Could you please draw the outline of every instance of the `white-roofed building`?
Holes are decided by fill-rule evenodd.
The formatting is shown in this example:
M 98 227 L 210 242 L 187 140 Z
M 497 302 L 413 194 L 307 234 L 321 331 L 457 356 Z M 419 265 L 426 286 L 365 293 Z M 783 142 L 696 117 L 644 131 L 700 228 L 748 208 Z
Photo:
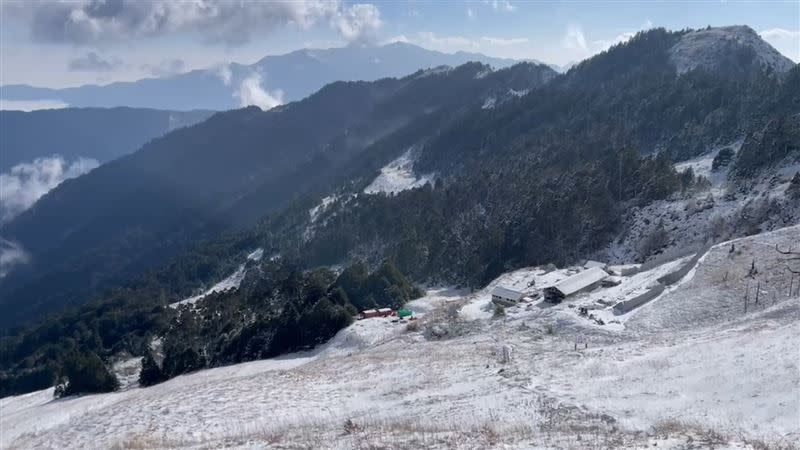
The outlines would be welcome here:
M 569 277 L 544 290 L 545 294 L 545 300 L 554 303 L 558 303 L 568 296 L 597 287 L 602 281 L 608 277 L 608 273 L 601 268 L 597 267 L 592 267 Z
M 492 302 L 519 302 L 523 298 L 525 294 L 521 292 L 508 288 L 500 286 L 496 286 L 492 291 Z
M 607 268 L 607 264 L 599 261 L 589 260 L 587 260 L 583 266 L 586 269 L 588 269 L 596 267 L 606 270 Z

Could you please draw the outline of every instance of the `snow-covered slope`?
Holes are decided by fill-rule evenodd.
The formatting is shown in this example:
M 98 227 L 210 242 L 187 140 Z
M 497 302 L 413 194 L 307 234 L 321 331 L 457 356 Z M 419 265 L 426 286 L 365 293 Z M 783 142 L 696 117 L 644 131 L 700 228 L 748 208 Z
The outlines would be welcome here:
M 413 169 L 415 158 L 415 147 L 410 148 L 399 157 L 391 162 L 381 169 L 381 173 L 364 189 L 364 194 L 374 194 L 381 193 L 394 194 L 406 190 L 422 186 L 434 180 L 434 174 L 416 175 Z
M 620 286 L 593 290 L 554 306 L 534 301 L 507 308 L 504 316 L 495 319 L 486 310 L 491 288 L 497 284 L 534 292 L 580 269 L 527 268 L 504 275 L 475 293 L 438 288 L 409 306 L 418 313 L 418 332 L 407 323 L 375 318 L 357 322 L 314 351 L 187 374 L 149 388 L 134 388 L 115 393 L 53 400 L 51 390 L 2 399 L 2 430 L 0 444 L 3 448 L 135 447 L 140 448 L 527 448 L 767 448 L 754 446 L 793 443 L 800 437 L 800 376 L 796 345 L 800 337 L 800 299 L 779 282 L 784 257 L 773 249 L 800 239 L 800 226 L 738 240 L 711 249 L 687 276 L 655 300 L 604 326 L 578 314 L 578 306 L 589 307 L 599 317 L 615 300 L 628 298 L 683 262 L 678 260 L 622 278 Z M 747 280 L 741 277 L 755 258 L 761 287 L 775 291 L 745 313 L 739 307 Z M 589 347 L 575 349 L 578 339 Z
M 759 66 L 772 68 L 775 72 L 782 73 L 789 71 L 795 64 L 762 39 L 754 30 L 747 26 L 728 26 L 724 27 L 703 29 L 686 33 L 674 47 L 670 49 L 670 57 L 679 74 L 698 68 L 718 70 L 721 60 L 731 58 L 732 54 L 743 49 L 752 49 Z
M 742 144 L 740 140 L 727 145 L 710 149 L 706 154 L 674 165 L 679 172 L 691 168 L 695 175 L 702 175 L 710 181 L 710 188 L 676 195 L 670 198 L 628 208 L 622 218 L 623 224 L 619 236 L 605 248 L 590 257 L 615 263 L 649 260 L 666 260 L 690 253 L 700 247 L 726 240 L 760 232 L 770 231 L 800 223 L 800 203 L 787 198 L 786 192 L 792 178 L 799 168 L 798 164 L 786 164 L 768 169 L 757 180 L 749 181 L 748 189 L 744 190 L 736 182 L 728 179 L 728 167 L 722 167 L 715 171 L 711 171 L 714 158 L 721 149 L 726 147 L 738 152 Z M 659 230 L 665 230 L 667 239 L 664 246 L 649 254 L 643 250 L 644 244 Z
M 199 294 L 191 296 L 168 305 L 173 308 L 177 308 L 184 305 L 191 305 L 215 292 L 223 292 L 232 289 L 238 289 L 246 274 L 246 262 L 239 265 L 235 271 L 225 278 Z M 253 251 L 247 255 L 247 261 L 259 261 L 263 256 L 263 249 L 260 248 Z

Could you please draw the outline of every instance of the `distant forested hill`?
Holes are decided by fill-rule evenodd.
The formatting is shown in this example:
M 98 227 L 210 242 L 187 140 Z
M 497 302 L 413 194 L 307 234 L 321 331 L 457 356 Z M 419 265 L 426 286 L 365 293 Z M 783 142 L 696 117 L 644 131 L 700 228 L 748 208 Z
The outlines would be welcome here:
M 281 55 L 270 55 L 250 65 L 233 63 L 209 69 L 197 70 L 170 76 L 104 85 L 90 85 L 61 89 L 40 88 L 24 85 L 3 85 L 2 98 L 9 100 L 59 100 L 75 107 L 105 107 L 126 106 L 184 111 L 198 109 L 226 110 L 242 106 L 242 96 L 255 87 L 287 102 L 301 100 L 330 83 L 337 81 L 372 81 L 388 77 L 401 77 L 416 71 L 445 65 L 456 66 L 471 62 L 479 62 L 501 69 L 519 62 L 511 59 L 495 58 L 475 53 L 459 52 L 451 54 L 428 50 L 408 43 L 393 43 L 381 46 L 353 46 L 325 49 L 304 49 Z

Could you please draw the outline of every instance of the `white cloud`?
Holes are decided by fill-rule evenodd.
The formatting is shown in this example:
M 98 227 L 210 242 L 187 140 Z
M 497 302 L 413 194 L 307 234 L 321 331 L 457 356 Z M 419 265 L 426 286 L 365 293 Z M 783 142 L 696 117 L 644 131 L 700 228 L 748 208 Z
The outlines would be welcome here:
M 185 68 L 185 62 L 179 58 L 175 58 L 173 59 L 166 59 L 157 64 L 145 64 L 141 66 L 141 69 L 148 72 L 152 75 L 158 77 L 163 77 L 175 75 L 184 72 Z
M 34 111 L 36 110 L 51 109 L 59 109 L 68 107 L 68 104 L 59 100 L 33 100 L 29 101 L 21 100 L 12 100 L 0 99 L 0 110 Z
M 23 163 L 12 167 L 8 173 L 0 174 L 0 223 L 5 223 L 30 207 L 42 196 L 65 180 L 79 176 L 99 166 L 98 160 L 86 158 L 80 158 L 70 163 L 58 154 L 50 157 L 38 158 L 31 163 Z
M 226 86 L 230 86 L 232 76 L 232 72 L 229 64 L 220 65 L 216 73 Z
M 381 42 L 380 41 L 380 45 L 384 45 L 394 43 L 409 43 L 412 41 L 405 35 L 398 35 L 389 38 Z
M 380 26 L 379 11 L 374 5 L 362 4 L 347 6 L 339 1 L 307 0 L 236 1 L 226 0 L 203 0 L 185 1 L 163 0 L 118 0 L 112 1 L 73 0 L 62 2 L 35 2 L 3 5 L 12 17 L 29 21 L 32 36 L 41 41 L 69 44 L 103 44 L 138 38 L 190 32 L 201 34 L 206 41 L 231 45 L 239 45 L 249 42 L 254 35 L 268 33 L 287 26 L 307 29 L 319 23 L 329 23 L 348 40 L 356 40 Z
M 485 2 L 491 5 L 492 9 L 496 11 L 511 12 L 515 11 L 516 7 L 511 4 L 508 0 L 486 0 Z
M 639 32 L 653 28 L 653 22 L 647 19 L 638 29 L 621 33 L 611 39 L 601 39 L 592 41 L 592 49 L 594 53 L 606 50 L 615 45 L 629 41 L 632 38 Z
M 577 49 L 585 51 L 589 49 L 588 48 L 584 34 L 582 28 L 578 25 L 570 25 L 567 30 L 566 34 L 563 41 L 565 47 L 573 50 Z
M 0 237 L 0 278 L 5 277 L 11 269 L 15 266 L 29 262 L 30 257 L 26 251 L 19 244 Z
M 779 28 L 774 28 L 765 30 L 759 32 L 759 35 L 781 53 L 794 61 L 795 63 L 800 62 L 800 30 L 790 30 Z
M 280 90 L 275 90 L 268 92 L 261 87 L 262 78 L 259 73 L 255 72 L 246 78 L 240 83 L 238 91 L 233 95 L 239 99 L 241 107 L 253 105 L 258 107 L 265 111 L 271 109 L 284 103 L 283 98 L 283 92 Z
M 574 59 L 582 59 L 588 57 L 606 50 L 614 45 L 626 42 L 635 36 L 638 32 L 653 28 L 653 23 L 649 20 L 647 20 L 637 28 L 620 33 L 613 37 L 605 39 L 596 39 L 589 41 L 581 26 L 578 24 L 569 25 L 563 40 L 563 47 L 572 51 Z
M 421 31 L 412 36 L 401 35 L 395 36 L 382 42 L 384 44 L 398 42 L 409 43 L 433 50 L 450 53 L 461 51 L 472 52 L 486 52 L 490 54 L 496 54 L 513 49 L 518 50 L 522 47 L 530 43 L 529 39 L 521 37 L 515 38 L 506 38 L 487 36 L 476 38 L 471 38 L 456 35 L 452 36 L 442 36 L 430 31 Z M 524 55 L 516 57 L 524 58 Z
M 611 39 L 601 39 L 592 41 L 592 48 L 601 51 L 605 50 L 617 44 L 626 42 L 635 36 L 637 32 L 626 32 L 618 35 Z
M 475 19 L 476 17 L 475 13 L 472 8 L 467 8 L 466 10 L 466 14 L 469 19 Z
M 487 43 L 492 45 L 503 46 L 511 46 L 527 44 L 530 40 L 527 38 L 511 38 L 485 37 L 481 37 L 481 40 Z
M 764 30 L 759 33 L 763 38 L 779 38 L 800 39 L 800 30 L 795 31 L 778 28 L 771 28 L 773 29 Z
M 345 9 L 337 12 L 336 16 L 333 20 L 333 25 L 338 31 L 343 38 L 349 42 L 357 42 L 372 39 L 375 33 L 382 25 L 378 8 L 370 4 L 355 4 Z
M 119 68 L 123 65 L 122 61 L 116 58 L 105 58 L 99 55 L 95 52 L 92 51 L 83 56 L 71 59 L 68 63 L 68 70 L 73 71 L 106 72 L 115 70 Z
M 438 50 L 445 51 L 470 50 L 475 50 L 480 46 L 477 41 L 461 36 L 441 36 L 437 35 L 433 32 L 425 31 L 418 32 L 418 38 L 417 42 L 424 47 L 431 48 Z

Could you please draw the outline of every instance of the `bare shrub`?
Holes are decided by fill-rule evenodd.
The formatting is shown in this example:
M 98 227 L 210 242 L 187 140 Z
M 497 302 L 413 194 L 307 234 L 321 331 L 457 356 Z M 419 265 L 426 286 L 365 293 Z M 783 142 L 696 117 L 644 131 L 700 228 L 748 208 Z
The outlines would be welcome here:
M 658 252 L 668 244 L 669 240 L 669 235 L 661 222 L 656 228 L 641 241 L 638 246 L 638 250 L 640 258 L 644 259 Z
M 351 434 L 359 432 L 361 428 L 351 419 L 348 418 L 345 422 L 343 426 L 343 429 L 345 434 Z
M 505 316 L 506 315 L 506 311 L 504 306 L 496 303 L 494 304 L 494 308 L 493 317 L 496 318 L 500 318 Z
M 490 446 L 494 446 L 498 444 L 500 440 L 500 435 L 498 431 L 489 423 L 485 423 L 480 427 L 479 432 Z

